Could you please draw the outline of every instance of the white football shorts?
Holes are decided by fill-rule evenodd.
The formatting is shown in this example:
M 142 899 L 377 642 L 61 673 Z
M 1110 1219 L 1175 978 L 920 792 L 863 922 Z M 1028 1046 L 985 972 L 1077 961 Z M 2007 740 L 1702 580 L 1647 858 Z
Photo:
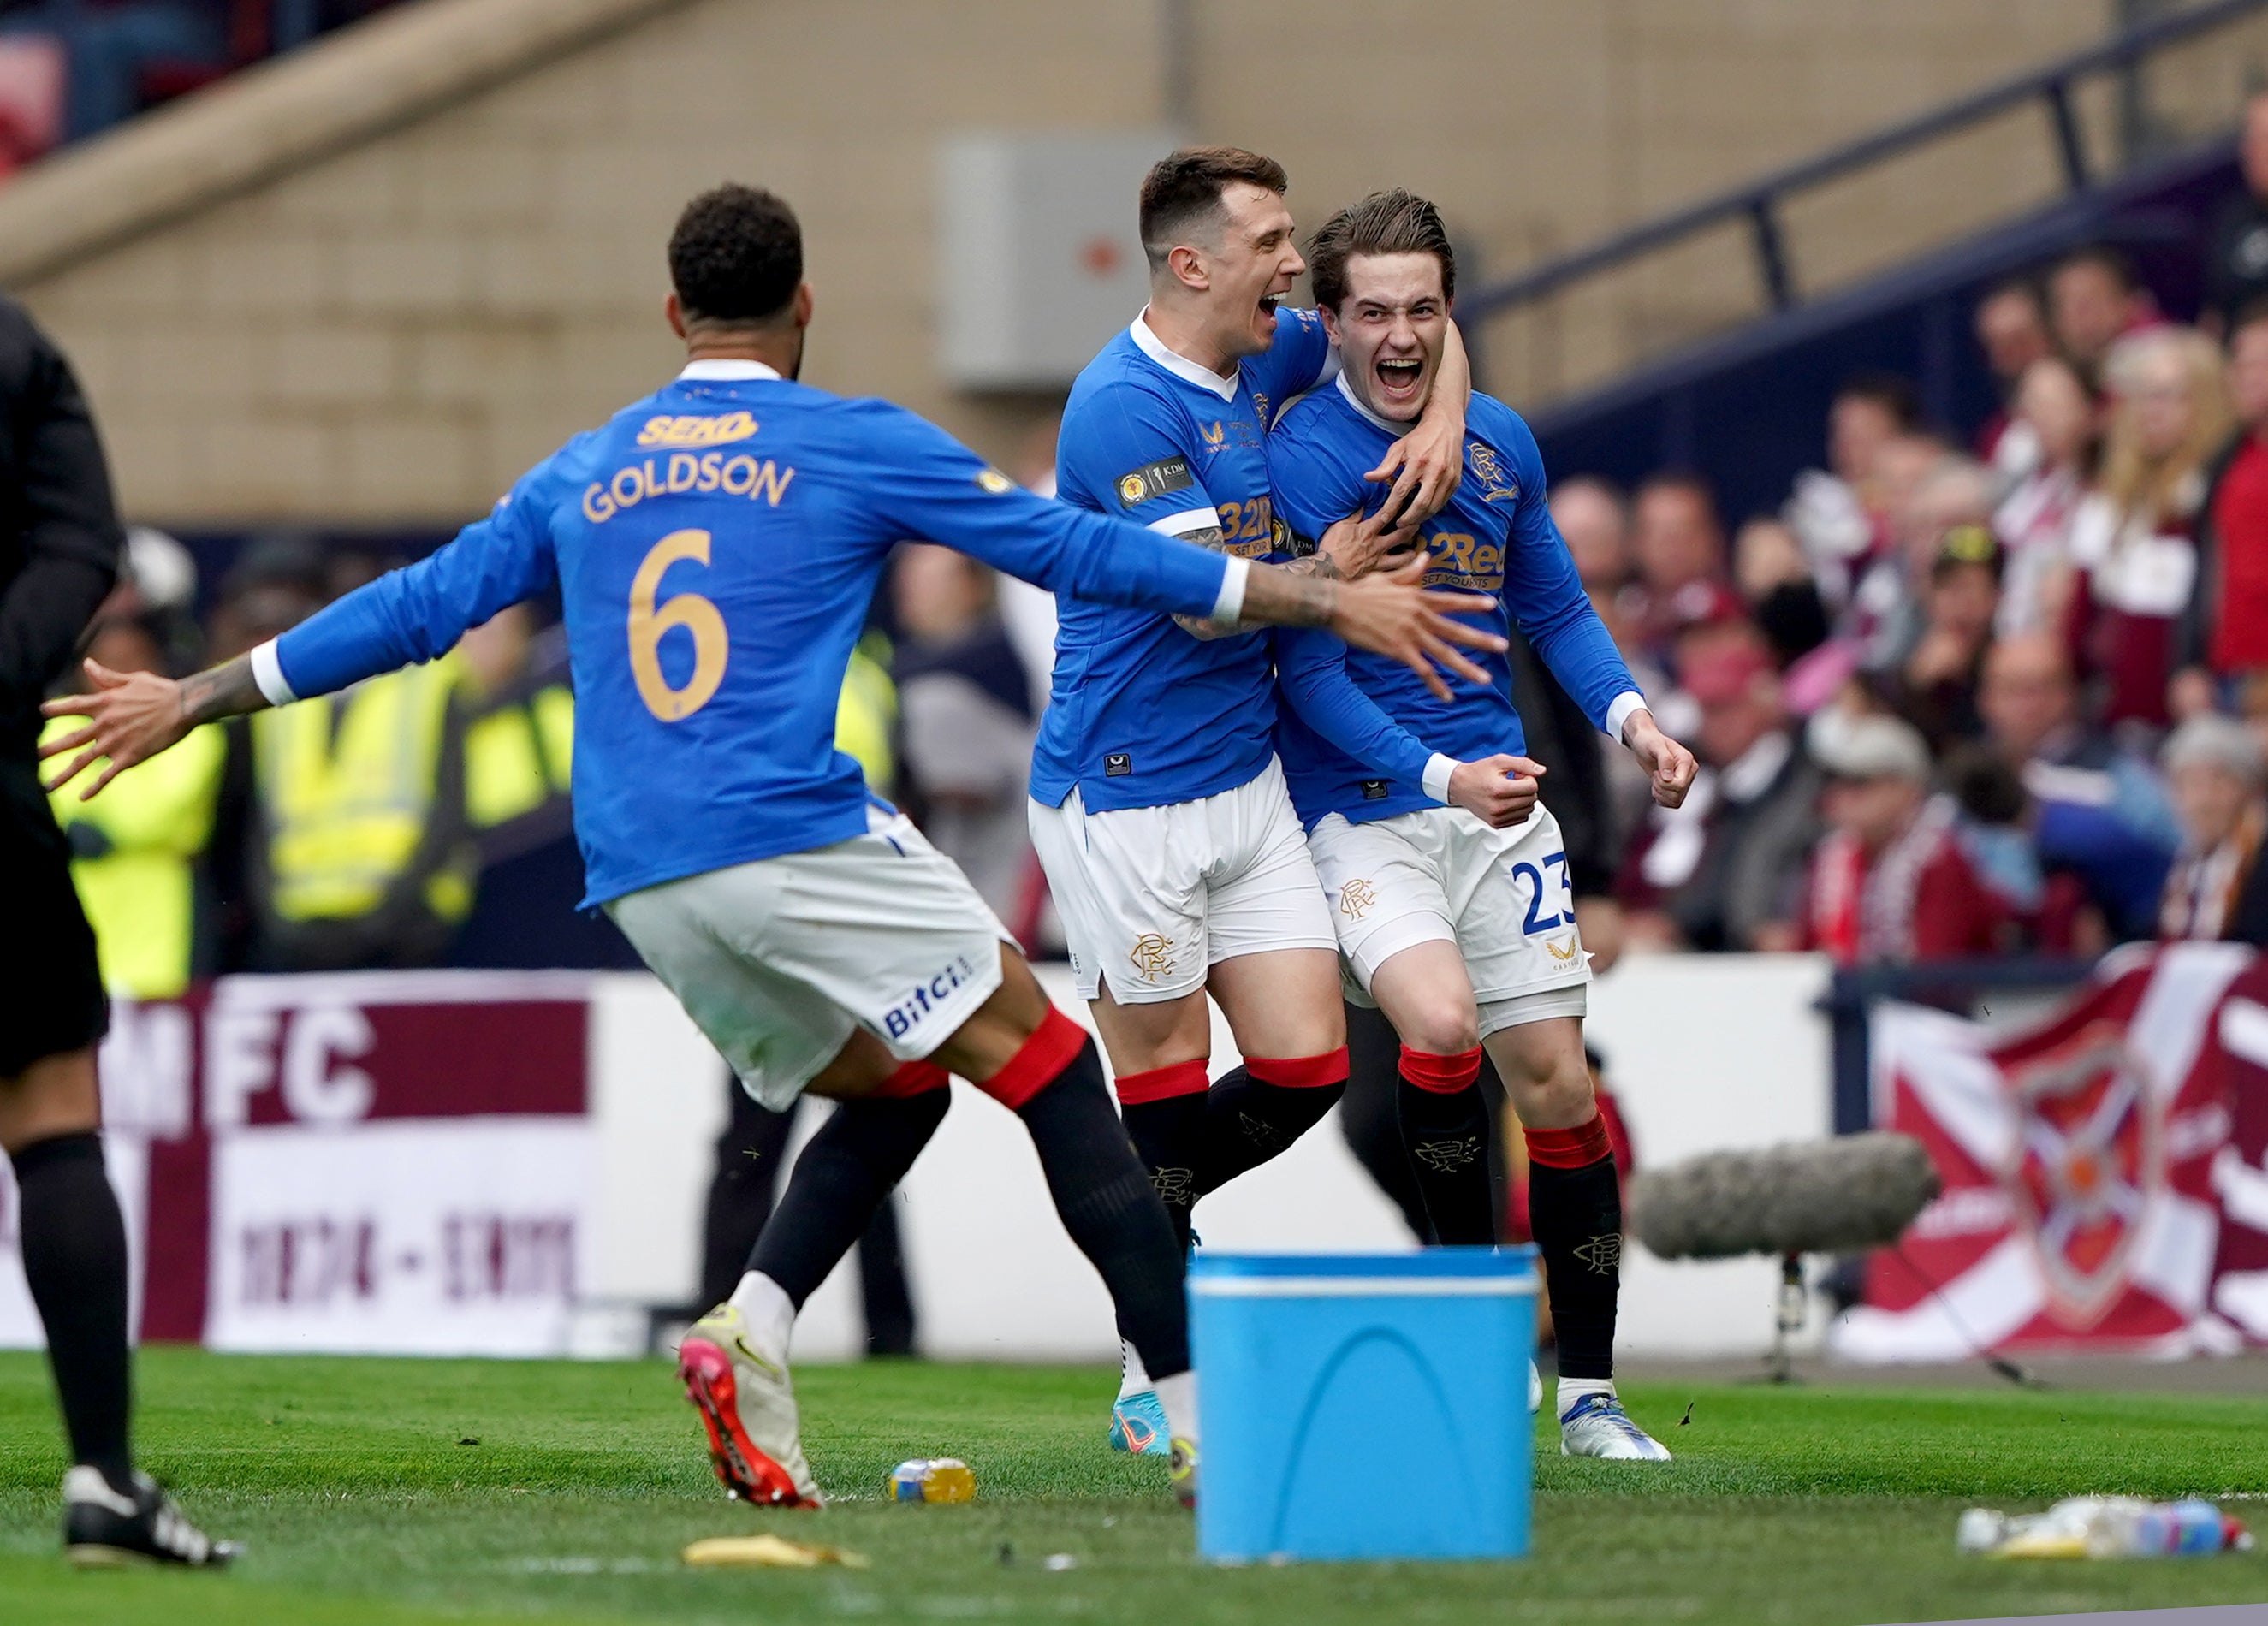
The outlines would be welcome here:
M 784 1111 L 860 1026 L 873 1034 L 900 1062 L 925 1057 L 966 1021 L 1001 983 L 999 944 L 1015 942 L 953 862 L 936 850 L 905 816 L 870 807 L 868 834 L 822 848 L 746 863 L 632 892 L 603 907 L 762 1106 Z
M 1584 1014 L 1590 968 L 1576 928 L 1563 837 L 1554 816 L 1540 804 L 1519 827 L 1496 830 L 1465 809 L 1446 806 L 1421 809 L 1374 822 L 1351 823 L 1335 813 L 1322 819 L 1308 837 L 1351 983 L 1348 997 L 1366 1004 L 1374 973 L 1394 954 L 1421 943 L 1443 940 L 1457 945 L 1474 988 L 1482 1035 L 1548 1017 Z
M 1079 996 L 1092 1002 L 1105 981 L 1120 1004 L 1159 1003 L 1202 989 L 1210 965 L 1250 953 L 1295 948 L 1337 948 L 1321 887 L 1278 761 L 1271 757 L 1268 768 L 1247 784 L 1195 801 L 1152 807 L 1086 813 L 1076 787 L 1059 808 L 1031 801 L 1029 828 L 1062 923 Z

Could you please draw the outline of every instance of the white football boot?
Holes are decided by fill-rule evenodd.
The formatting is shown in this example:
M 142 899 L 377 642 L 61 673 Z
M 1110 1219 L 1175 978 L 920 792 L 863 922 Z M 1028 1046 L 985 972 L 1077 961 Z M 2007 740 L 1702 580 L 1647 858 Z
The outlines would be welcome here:
M 1672 1459 L 1667 1448 L 1639 1428 L 1628 1416 L 1616 1395 L 1609 1390 L 1587 1392 L 1578 1396 L 1559 1413 L 1562 1455 L 1624 1460 L 1667 1461 Z
M 774 1360 L 756 1349 L 742 1311 L 729 1302 L 717 1306 L 691 1328 L 680 1346 L 677 1372 L 706 1430 L 716 1475 L 732 1497 L 760 1505 L 817 1508 L 823 1500 L 800 1446 L 796 1407 L 784 1360 Z

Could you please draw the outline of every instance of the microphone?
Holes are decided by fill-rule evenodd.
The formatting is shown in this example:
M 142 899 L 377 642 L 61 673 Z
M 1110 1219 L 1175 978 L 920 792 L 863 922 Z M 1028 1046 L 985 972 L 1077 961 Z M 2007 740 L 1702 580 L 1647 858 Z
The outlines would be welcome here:
M 1762 1151 L 1718 1152 L 1634 1175 L 1626 1202 L 1631 1230 L 1653 1253 L 1664 1259 L 1714 1259 L 1749 1254 L 1773 1255 L 1849 1252 L 1894 1243 L 1940 1188 L 1938 1176 L 1921 1142 L 1909 1135 L 1873 1131 L 1816 1142 L 1788 1144 Z

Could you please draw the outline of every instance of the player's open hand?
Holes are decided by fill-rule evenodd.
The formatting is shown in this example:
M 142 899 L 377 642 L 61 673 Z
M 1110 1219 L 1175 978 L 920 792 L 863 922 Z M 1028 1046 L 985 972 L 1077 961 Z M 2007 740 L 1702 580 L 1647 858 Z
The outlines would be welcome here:
M 1492 828 L 1507 828 L 1524 820 L 1535 805 L 1540 789 L 1538 779 L 1546 770 L 1542 764 L 1523 756 L 1498 754 L 1476 761 L 1460 763 L 1450 774 L 1447 790 L 1450 804 L 1472 813 Z
M 1624 739 L 1638 762 L 1649 771 L 1653 798 L 1656 804 L 1668 809 L 1681 806 L 1693 781 L 1698 764 L 1690 751 L 1662 732 L 1655 724 L 1650 711 L 1642 709 L 1634 712 L 1624 726 Z
M 1439 513 L 1453 497 L 1461 481 L 1463 458 L 1463 423 L 1461 414 L 1452 422 L 1433 422 L 1423 419 L 1387 450 L 1377 467 L 1365 475 L 1366 481 L 1393 482 L 1381 511 L 1403 525 L 1415 526 Z
M 91 799 L 120 772 L 173 746 L 189 731 L 179 681 L 151 673 L 120 673 L 87 658 L 82 667 L 92 691 L 48 701 L 40 707 L 44 717 L 85 717 L 89 724 L 43 744 L 39 754 L 43 761 L 76 751 L 77 754 L 44 783 L 49 792 L 63 787 L 103 758 L 109 760 L 80 793 L 81 801 Z
M 1447 702 L 1454 697 L 1440 673 L 1444 670 L 1484 687 L 1493 683 L 1492 676 L 1461 652 L 1461 647 L 1500 653 L 1507 645 L 1502 636 L 1454 618 L 1458 615 L 1493 612 L 1497 602 L 1489 596 L 1429 591 L 1422 585 L 1429 559 L 1419 554 L 1356 582 L 1338 584 L 1328 625 L 1347 643 L 1397 659 L 1418 674 L 1435 695 Z
M 1389 555 L 1417 541 L 1416 526 L 1389 519 L 1392 504 L 1366 518 L 1359 513 L 1343 519 L 1326 529 L 1317 544 L 1316 554 L 1329 560 L 1338 578 L 1351 581 L 1367 575 Z

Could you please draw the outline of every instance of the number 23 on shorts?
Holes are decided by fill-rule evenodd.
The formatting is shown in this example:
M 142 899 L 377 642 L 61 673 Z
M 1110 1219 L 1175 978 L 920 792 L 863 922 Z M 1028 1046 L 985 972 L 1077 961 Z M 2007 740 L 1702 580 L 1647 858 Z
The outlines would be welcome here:
M 1528 888 L 1528 905 L 1522 927 L 1525 935 L 1532 936 L 1575 923 L 1571 884 L 1568 878 L 1566 855 L 1564 850 L 1547 855 L 1543 860 L 1545 868 L 1557 868 L 1559 881 L 1554 891 L 1554 901 L 1561 904 L 1561 911 L 1546 916 L 1543 913 L 1546 881 L 1536 865 L 1524 862 L 1513 865 L 1513 876 L 1525 879 Z

